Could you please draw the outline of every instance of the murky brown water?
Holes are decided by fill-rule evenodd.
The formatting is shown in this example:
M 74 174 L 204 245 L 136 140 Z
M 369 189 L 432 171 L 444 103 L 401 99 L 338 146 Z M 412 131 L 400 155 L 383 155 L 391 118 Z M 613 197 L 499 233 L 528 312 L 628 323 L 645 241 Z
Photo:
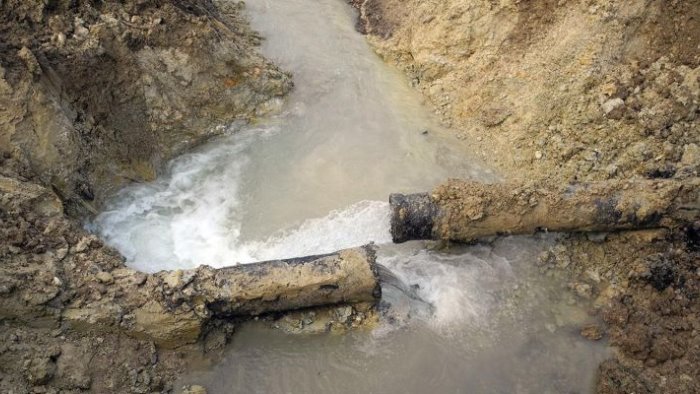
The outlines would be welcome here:
M 541 275 L 535 263 L 537 255 L 551 244 L 551 238 L 505 238 L 486 246 L 455 247 L 437 252 L 422 243 L 390 245 L 388 195 L 392 192 L 423 191 L 450 176 L 493 181 L 497 176 L 480 166 L 433 121 L 405 79 L 375 56 L 361 35 L 354 31 L 354 13 L 344 0 L 247 0 L 247 7 L 255 28 L 267 38 L 261 51 L 293 74 L 296 87 L 285 102 L 280 102 L 280 114 L 253 126 L 231 125 L 231 134 L 173 161 L 169 173 L 152 184 L 130 187 L 121 192 L 93 224 L 94 229 L 127 257 L 130 265 L 145 271 L 192 267 L 201 264 L 220 266 L 270 259 L 322 253 L 375 241 L 379 246 L 379 261 L 416 294 L 413 298 L 391 286 L 384 286 L 383 317 L 378 328 L 346 334 L 288 335 L 255 322 L 240 327 L 223 361 L 208 370 L 192 370 L 179 384 L 203 383 L 211 393 L 570 393 L 590 391 L 597 363 L 607 354 L 604 345 L 587 342 L 578 335 L 577 326 L 590 319 L 559 279 Z

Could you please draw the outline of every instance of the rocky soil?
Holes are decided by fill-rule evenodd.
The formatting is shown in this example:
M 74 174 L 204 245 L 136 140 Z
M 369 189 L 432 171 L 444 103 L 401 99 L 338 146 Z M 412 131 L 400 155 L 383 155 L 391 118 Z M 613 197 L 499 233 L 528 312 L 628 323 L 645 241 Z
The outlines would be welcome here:
M 362 17 L 359 23 L 380 55 L 406 72 L 415 87 L 424 94 L 436 113 L 473 146 L 485 159 L 508 175 L 520 178 L 554 178 L 568 181 L 634 177 L 671 177 L 678 171 L 694 171 L 687 164 L 696 164 L 700 140 L 697 119 L 700 78 L 698 43 L 700 39 L 700 9 L 697 1 L 485 1 L 463 0 L 433 1 L 366 0 L 360 6 Z
M 352 0 L 361 13 L 357 26 L 386 61 L 403 69 L 437 115 L 489 163 L 513 180 L 537 180 L 557 183 L 612 179 L 697 177 L 700 166 L 700 129 L 698 123 L 700 96 L 700 1 L 668 1 L 552 0 L 522 1 L 450 0 L 444 1 Z M 541 258 L 542 270 L 564 270 L 570 274 L 572 289 L 582 298 L 589 299 L 606 326 L 582 328 L 582 334 L 595 340 L 605 336 L 615 348 L 615 356 L 600 367 L 597 389 L 602 393 L 700 393 L 700 292 L 700 255 L 698 248 L 699 221 L 693 226 L 671 230 L 592 235 L 571 235 Z
M 137 392 L 172 391 L 172 381 L 185 364 L 221 349 L 233 329 L 233 323 L 216 321 L 201 302 L 183 302 L 186 284 L 181 277 L 145 275 L 126 268 L 122 257 L 83 230 L 76 219 L 99 208 L 104 198 L 127 182 L 152 180 L 170 157 L 215 135 L 230 131 L 219 125 L 251 120 L 271 109 L 292 86 L 290 78 L 254 51 L 260 38 L 248 28 L 237 3 L 181 0 L 75 1 L 51 0 L 42 2 L 12 0 L 0 2 L 0 324 L 0 393 L 50 392 Z

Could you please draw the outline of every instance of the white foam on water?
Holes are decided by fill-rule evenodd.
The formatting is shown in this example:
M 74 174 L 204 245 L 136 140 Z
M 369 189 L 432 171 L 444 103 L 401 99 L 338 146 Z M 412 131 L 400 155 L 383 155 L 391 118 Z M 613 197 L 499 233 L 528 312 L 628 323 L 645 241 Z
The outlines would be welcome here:
M 328 253 L 346 248 L 364 245 L 371 242 L 382 243 L 392 242 L 389 228 L 390 212 L 389 203 L 378 201 L 362 201 L 342 210 L 334 210 L 324 217 L 306 220 L 297 228 L 277 232 L 263 242 L 252 242 L 241 246 L 253 260 L 259 261 L 290 257 Z
M 131 266 L 142 271 L 153 272 L 166 269 L 191 268 L 204 263 L 222 262 L 235 257 L 231 252 L 231 244 L 239 237 L 241 222 L 228 220 L 240 214 L 240 178 L 249 161 L 245 154 L 253 141 L 275 130 L 253 130 L 237 135 L 236 142 L 209 146 L 204 150 L 183 155 L 171 164 L 167 175 L 150 184 L 139 184 L 128 187 L 121 191 L 94 220 L 90 227 L 124 255 Z
M 411 288 L 414 295 L 421 302 L 412 304 L 419 308 L 424 307 L 421 303 L 430 304 L 432 314 L 414 313 L 412 317 L 424 320 L 434 329 L 448 335 L 456 329 L 461 330 L 466 326 L 472 329 L 481 326 L 498 305 L 496 293 L 507 283 L 516 279 L 510 262 L 504 257 L 490 253 L 487 258 L 480 255 L 487 247 L 477 246 L 464 250 L 460 253 L 427 250 L 423 243 L 387 246 L 380 250 L 378 261 L 393 272 L 407 287 Z
M 334 210 L 324 217 L 308 219 L 297 226 L 277 231 L 261 241 L 242 241 L 240 235 L 241 224 L 236 218 L 241 215 L 238 179 L 247 162 L 243 157 L 218 170 L 212 162 L 213 158 L 228 148 L 219 147 L 213 155 L 190 154 L 175 162 L 172 175 L 153 184 L 133 186 L 121 192 L 122 196 L 96 218 L 92 226 L 106 241 L 124 254 L 131 266 L 147 272 L 154 272 L 165 269 L 190 268 L 203 264 L 220 267 L 238 264 L 327 253 L 372 242 L 385 243 L 391 241 L 389 226 L 390 211 L 388 203 L 380 201 L 361 201 L 341 210 Z M 201 182 L 205 175 L 207 182 Z

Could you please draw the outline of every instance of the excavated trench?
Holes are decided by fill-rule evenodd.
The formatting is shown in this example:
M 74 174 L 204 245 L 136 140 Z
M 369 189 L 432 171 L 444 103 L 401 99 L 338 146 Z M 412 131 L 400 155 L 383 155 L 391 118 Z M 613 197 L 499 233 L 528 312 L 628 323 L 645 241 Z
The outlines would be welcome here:
M 258 261 L 321 254 L 374 242 L 378 245 L 378 262 L 386 268 L 378 325 L 341 335 L 327 334 L 290 335 L 258 321 L 241 326 L 223 360 L 211 367 L 192 370 L 177 386 L 195 383 L 206 386 L 209 393 L 240 392 L 473 392 L 590 392 L 597 364 L 608 354 L 604 345 L 581 338 L 577 328 L 593 319 L 559 277 L 542 275 L 537 267 L 538 256 L 554 243 L 553 236 L 500 238 L 484 245 L 441 248 L 422 242 L 391 245 L 388 197 L 390 193 L 425 191 L 449 177 L 496 182 L 499 176 L 478 164 L 464 143 L 450 137 L 424 109 L 419 99 L 399 73 L 383 64 L 354 29 L 354 11 L 341 0 L 250 0 L 245 2 L 254 27 L 264 38 L 262 53 L 293 74 L 295 89 L 279 107 L 278 114 L 251 125 L 230 124 L 228 134 L 172 161 L 167 173 L 153 183 L 130 186 L 117 194 L 89 226 L 126 257 L 130 266 L 148 272 L 195 267 L 202 264 L 221 267 Z M 313 323 L 313 314 L 301 320 L 302 327 Z

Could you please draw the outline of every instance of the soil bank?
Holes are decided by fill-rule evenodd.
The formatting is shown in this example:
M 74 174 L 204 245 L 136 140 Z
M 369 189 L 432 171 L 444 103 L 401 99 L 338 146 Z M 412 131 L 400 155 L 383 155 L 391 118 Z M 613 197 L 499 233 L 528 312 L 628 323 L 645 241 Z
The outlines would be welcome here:
M 677 178 L 697 177 L 700 166 L 700 129 L 697 122 L 700 99 L 700 3 L 696 1 L 489 1 L 455 0 L 442 1 L 358 0 L 350 2 L 359 9 L 358 29 L 366 34 L 379 55 L 405 72 L 438 116 L 505 176 L 516 181 L 542 180 L 559 184 L 608 179 Z M 571 274 L 571 286 L 582 297 L 591 299 L 608 326 L 600 328 L 616 349 L 616 356 L 599 367 L 598 391 L 602 393 L 688 393 L 700 391 L 700 321 L 699 317 L 700 259 L 698 252 L 698 222 L 693 226 L 672 230 L 571 236 L 540 258 L 543 272 L 560 268 Z

